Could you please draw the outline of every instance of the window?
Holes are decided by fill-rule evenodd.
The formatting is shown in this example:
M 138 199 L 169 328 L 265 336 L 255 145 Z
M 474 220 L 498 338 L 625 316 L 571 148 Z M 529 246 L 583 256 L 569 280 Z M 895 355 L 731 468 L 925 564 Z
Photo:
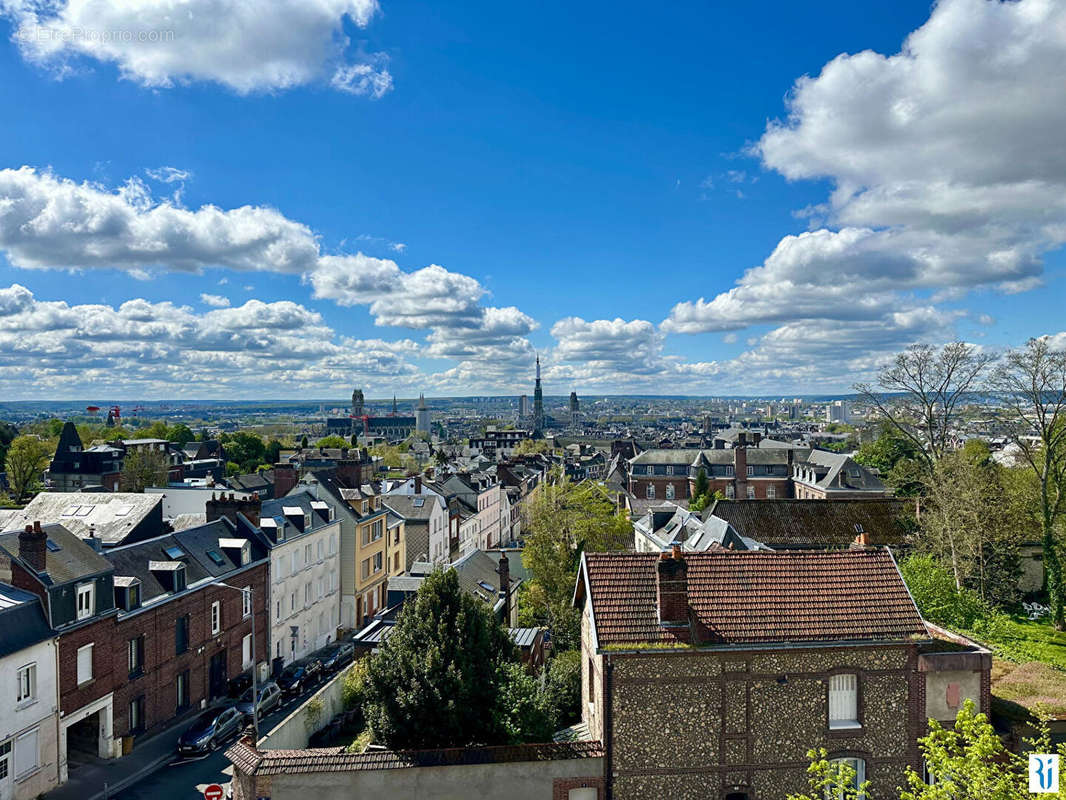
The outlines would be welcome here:
M 144 636 L 139 636 L 132 639 L 128 640 L 128 673 L 131 678 L 142 675 L 144 667 Z
M 844 729 L 861 727 L 858 717 L 858 682 L 857 675 L 853 673 L 843 673 L 830 676 L 829 683 L 829 729 Z
M 675 495 L 675 489 L 673 483 L 666 485 L 665 495 L 666 499 L 674 499 Z
M 0 781 L 4 780 L 8 777 L 9 771 L 9 757 L 11 749 L 11 741 L 0 743 Z
M 175 619 L 175 655 L 179 655 L 185 653 L 189 648 L 189 619 L 188 614 Z
M 325 595 L 325 578 L 326 577 L 322 576 L 318 578 L 316 587 L 317 593 L 316 595 L 319 600 Z
M 667 465 L 665 470 L 665 474 L 669 476 L 674 474 L 673 473 L 673 466 L 671 465 Z
M 317 543 L 317 558 L 320 562 L 324 556 L 324 542 L 320 539 Z
M 588 673 L 588 698 L 587 702 L 591 707 L 594 703 L 595 697 L 595 676 L 593 659 L 589 658 L 587 663 Z
M 776 499 L 776 490 L 775 486 L 771 484 L 766 487 L 766 499 Z
M 367 578 L 370 572 L 370 558 L 364 559 L 361 563 L 361 576 L 363 579 Z
M 375 554 L 373 558 L 374 562 L 373 570 L 375 573 L 380 571 L 383 567 L 383 554 L 379 552 Z
M 336 539 L 335 534 L 331 534 L 329 540 L 329 555 L 334 555 L 336 552 Z M 331 514 L 332 512 L 332 506 L 331 508 Z
M 399 571 L 399 554 L 398 552 L 394 554 L 394 561 L 393 570 L 397 572 Z
M 310 564 L 312 560 L 312 544 L 306 544 L 304 551 L 304 564 Z
M 280 599 L 276 601 L 276 621 L 280 622 L 282 618 L 282 608 L 281 601 Z
M 17 675 L 17 687 L 16 702 L 20 704 L 24 703 L 28 704 L 36 699 L 36 691 L 37 671 L 36 662 L 19 668 Z
M 252 666 L 253 659 L 252 650 L 252 639 L 251 634 L 246 634 L 242 640 L 242 663 L 244 670 Z
M 179 546 L 170 546 L 163 549 L 169 559 L 174 560 L 180 559 L 186 555 L 184 551 Z
M 296 597 L 296 593 L 292 592 L 290 595 L 290 613 L 293 613 L 295 610 Z
M 221 631 L 221 607 L 219 601 L 216 601 L 211 604 L 210 616 L 211 634 L 216 635 Z
M 735 469 L 734 465 L 730 464 L 724 466 L 724 474 L 729 477 L 733 477 L 735 473 Z
M 298 556 L 299 554 L 297 550 L 292 551 L 292 567 L 291 574 L 295 574 L 298 570 Z
M 728 484 L 725 488 L 725 495 L 727 499 L 733 499 L 735 496 L 735 488 L 732 484 Z
M 176 676 L 176 709 L 180 711 L 189 707 L 190 703 L 189 681 L 190 675 L 189 670 L 185 670 Z
M 304 595 L 304 601 L 305 607 L 310 605 L 312 602 L 312 586 L 310 582 L 305 584 Z
M 755 490 L 754 486 L 747 486 L 747 499 L 755 499 L 756 495 L 755 494 Z
M 145 723 L 144 713 L 145 707 L 145 701 L 144 696 L 139 696 L 131 701 L 129 705 L 129 724 L 128 729 L 131 734 L 143 730 Z
M 749 464 L 746 468 L 746 473 L 749 477 L 754 475 L 754 466 L 750 465 Z
M 567 794 L 567 800 L 598 800 L 598 789 L 594 787 L 583 787 L 570 789 Z
M 81 620 L 89 617 L 94 613 L 94 583 L 86 583 L 77 586 L 77 620 Z
M 17 737 L 14 744 L 15 772 L 15 778 L 21 778 L 35 771 L 39 766 L 39 742 L 38 729 L 36 728 Z
M 242 617 L 247 618 L 251 616 L 252 612 L 252 592 L 251 587 L 244 587 L 242 590 Z
M 88 644 L 79 648 L 77 652 L 77 683 L 79 686 L 88 682 L 93 679 L 93 644 Z
M 654 485 L 650 484 L 646 487 L 646 499 L 655 499 L 655 489 Z
M 855 757 L 830 758 L 830 764 L 846 772 L 850 776 L 850 780 L 842 785 L 838 784 L 835 793 L 830 789 L 827 793 L 827 797 L 844 798 L 844 787 L 849 785 L 856 790 L 865 782 L 865 760 Z

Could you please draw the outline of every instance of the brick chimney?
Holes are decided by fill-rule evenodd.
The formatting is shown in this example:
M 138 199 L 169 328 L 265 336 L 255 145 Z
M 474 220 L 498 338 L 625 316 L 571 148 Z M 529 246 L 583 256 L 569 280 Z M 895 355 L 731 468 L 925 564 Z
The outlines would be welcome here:
M 422 477 L 420 474 L 414 476 L 414 492 L 416 495 L 422 493 Z
M 870 546 L 870 540 L 869 533 L 865 531 L 860 531 L 850 546 L 850 549 L 864 549 Z
M 663 552 L 657 564 L 657 586 L 659 621 L 663 627 L 687 627 L 689 623 L 689 612 L 687 578 L 687 563 L 682 554 L 680 545 L 674 542 L 671 552 Z
M 298 474 L 295 465 L 288 463 L 278 463 L 274 465 L 274 498 L 284 498 L 298 483 Z
M 220 493 L 217 498 L 212 492 L 212 499 L 206 502 L 206 521 L 211 522 L 226 517 L 236 525 L 238 512 L 242 514 L 254 525 L 258 526 L 261 512 L 261 502 L 259 497 L 255 495 L 245 498 L 238 498 L 232 493 Z
M 506 554 L 501 552 L 498 569 L 500 580 L 499 598 L 504 600 L 504 625 L 510 625 L 511 609 L 510 576 L 509 578 L 509 560 Z
M 47 535 L 43 530 L 39 521 L 35 521 L 32 525 L 27 524 L 24 531 L 18 536 L 19 550 L 19 557 L 28 564 L 31 568 L 40 573 L 46 571 Z
M 734 468 L 736 487 L 736 500 L 742 500 L 747 498 L 747 456 L 746 447 L 738 447 L 733 450 L 734 458 Z

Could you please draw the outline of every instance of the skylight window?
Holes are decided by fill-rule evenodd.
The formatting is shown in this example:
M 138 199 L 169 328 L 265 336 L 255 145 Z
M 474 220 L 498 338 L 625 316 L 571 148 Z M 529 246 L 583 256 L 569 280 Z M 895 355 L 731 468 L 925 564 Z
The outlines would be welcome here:
M 424 503 L 424 497 L 415 497 L 412 501 L 413 507 L 418 508 L 423 507 Z
M 61 550 L 61 546 L 49 538 L 46 542 L 46 546 L 49 551 L 53 552 L 57 552 Z
M 164 549 L 165 554 L 172 559 L 176 559 L 184 557 L 186 554 L 180 547 L 174 546 L 169 546 Z
M 206 553 L 209 558 L 218 566 L 224 566 L 226 562 L 224 558 L 219 551 L 215 550 L 208 550 Z
M 75 516 L 82 517 L 86 516 L 94 509 L 95 505 L 84 505 L 80 506 L 76 512 Z
M 491 593 L 495 591 L 494 587 L 490 584 L 484 581 L 478 581 L 478 585 L 487 591 Z

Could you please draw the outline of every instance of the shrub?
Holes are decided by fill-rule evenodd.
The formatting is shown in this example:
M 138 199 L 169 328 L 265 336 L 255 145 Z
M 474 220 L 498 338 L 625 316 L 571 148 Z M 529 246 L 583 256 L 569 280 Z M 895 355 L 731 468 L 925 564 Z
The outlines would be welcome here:
M 974 629 L 977 622 L 987 623 L 995 616 L 987 604 L 973 591 L 965 588 L 958 590 L 951 572 L 929 555 L 912 555 L 900 561 L 900 569 L 909 590 L 924 618 L 936 624 L 958 629 Z

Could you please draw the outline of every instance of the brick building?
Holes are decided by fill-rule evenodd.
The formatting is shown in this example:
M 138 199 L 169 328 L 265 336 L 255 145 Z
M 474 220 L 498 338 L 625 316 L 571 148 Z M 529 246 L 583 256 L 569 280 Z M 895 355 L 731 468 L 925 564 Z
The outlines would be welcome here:
M 115 567 L 115 596 L 118 613 L 111 633 L 115 675 L 114 726 L 116 735 L 136 737 L 166 725 L 177 716 L 227 694 L 229 680 L 268 660 L 269 632 L 267 597 L 269 559 L 247 521 L 236 524 L 224 517 L 207 524 L 140 543 L 107 550 L 106 557 Z M 250 591 L 250 595 L 214 584 L 217 580 Z M 254 660 L 251 639 L 253 612 L 257 618 Z
M 820 499 L 878 497 L 890 496 L 891 492 L 868 470 L 845 455 L 810 449 L 763 439 L 749 445 L 745 439 L 734 448 L 646 450 L 630 460 L 628 491 L 637 500 L 684 500 L 693 496 L 695 484 L 701 472 L 706 476 L 710 493 L 721 492 L 726 499 L 779 499 L 783 498 Z
M 924 624 L 887 550 L 863 548 L 844 551 L 784 553 L 718 551 L 688 554 L 587 553 L 583 556 L 574 602 L 582 611 L 583 707 L 590 738 L 604 742 L 608 795 L 619 800 L 650 797 L 774 800 L 806 789 L 807 749 L 825 746 L 833 759 L 848 759 L 862 778 L 890 791 L 902 783 L 905 767 L 921 768 L 916 739 L 925 732 L 927 717 L 946 718 L 969 697 L 985 712 L 989 707 L 990 654 L 966 641 L 945 642 Z

